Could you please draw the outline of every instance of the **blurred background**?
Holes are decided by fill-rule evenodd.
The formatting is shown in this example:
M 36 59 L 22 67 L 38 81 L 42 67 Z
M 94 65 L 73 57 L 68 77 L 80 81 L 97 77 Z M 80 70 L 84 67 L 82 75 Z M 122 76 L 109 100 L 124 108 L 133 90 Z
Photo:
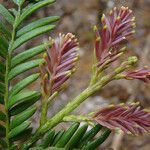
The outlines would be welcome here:
M 136 20 L 137 27 L 136 28 L 136 33 L 133 37 L 129 39 L 130 43 L 128 43 L 128 54 L 132 55 L 136 55 L 139 59 L 138 66 L 139 68 L 146 65 L 150 66 L 150 0 L 58 0 L 54 5 L 48 6 L 33 14 L 31 20 L 34 20 L 34 18 L 40 18 L 44 16 L 57 15 L 61 16 L 60 20 L 57 24 L 57 28 L 53 31 L 32 41 L 32 43 L 28 43 L 22 46 L 22 49 L 18 50 L 26 49 L 40 43 L 46 39 L 50 36 L 54 38 L 60 33 L 64 33 L 71 32 L 75 34 L 79 40 L 80 44 L 80 61 L 78 64 L 77 70 L 76 72 L 68 84 L 68 88 L 60 94 L 59 98 L 55 101 L 49 111 L 49 116 L 51 116 L 59 110 L 70 100 L 77 95 L 84 89 L 85 89 L 89 82 L 91 74 L 92 59 L 93 49 L 94 36 L 92 28 L 94 24 L 101 28 L 100 19 L 103 13 L 107 13 L 111 8 L 116 7 L 126 6 L 133 10 Z M 139 101 L 143 107 L 149 108 L 150 104 L 150 84 L 146 84 L 137 80 L 133 81 L 120 80 L 122 81 L 114 81 L 108 85 L 101 91 L 97 93 L 91 97 L 85 102 L 81 105 L 79 109 L 74 112 L 77 114 L 83 114 L 87 113 L 91 111 L 95 111 L 101 107 L 105 106 L 109 104 L 115 103 L 115 104 L 124 102 L 125 103 L 131 101 Z M 109 148 L 113 147 L 116 150 L 150 150 L 150 136 L 146 135 L 141 137 L 136 137 L 124 135 L 122 133 L 118 134 L 114 133 L 109 139 L 100 149 Z M 0 2 L 11 8 L 10 1 L 6 0 L 0 0 Z M 33 85 L 29 88 L 35 88 L 39 89 L 39 81 Z M 35 127 L 38 117 L 38 112 L 34 119 Z M 66 128 L 66 124 L 62 124 L 62 127 Z M 27 72 L 28 75 L 31 72 Z M 22 76 L 18 77 L 22 79 Z

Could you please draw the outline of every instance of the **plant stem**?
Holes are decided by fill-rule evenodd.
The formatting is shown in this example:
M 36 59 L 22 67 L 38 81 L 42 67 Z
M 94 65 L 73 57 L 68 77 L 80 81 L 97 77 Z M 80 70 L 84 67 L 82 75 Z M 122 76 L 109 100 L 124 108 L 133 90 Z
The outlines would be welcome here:
M 98 90 L 96 89 L 98 88 L 94 86 L 91 86 L 86 89 L 78 96 L 71 102 L 67 104 L 65 108 L 64 108 L 59 112 L 52 118 L 45 123 L 46 124 L 37 130 L 37 131 L 34 135 L 27 143 L 23 145 L 22 150 L 26 150 L 35 142 L 44 134 L 50 129 L 51 129 L 61 122 L 65 116 L 66 116 L 76 108 L 86 99 Z M 99 87 L 98 89 L 101 89 L 102 88 L 102 84 L 101 87 L 101 88 Z
M 49 107 L 51 103 L 55 98 L 56 97 L 57 97 L 59 93 L 57 91 L 55 92 L 49 97 L 47 101 L 48 101 L 48 107 Z
M 47 101 L 48 97 L 46 95 L 44 96 L 43 97 L 41 101 L 41 114 L 40 123 L 40 127 L 44 125 L 47 120 L 47 111 L 48 107 L 47 109 L 48 106 Z
M 41 112 L 40 123 L 40 127 L 44 125 L 46 123 L 47 119 L 47 115 L 48 109 L 52 101 L 58 94 L 58 92 L 54 92 L 50 97 L 45 93 L 43 89 L 42 88 L 42 93 L 41 108 Z
M 52 128 L 62 121 L 64 117 L 65 116 L 66 116 L 76 108 L 86 99 L 91 95 L 94 93 L 95 93 L 95 88 L 96 87 L 93 86 L 89 87 L 86 89 L 78 96 L 72 101 L 69 103 L 59 112 L 51 119 L 48 121 L 47 122 L 40 130 L 41 133 L 43 133 L 48 130 Z
M 10 60 L 9 59 L 9 55 L 7 55 L 6 60 L 6 66 L 5 81 L 5 93 L 4 98 L 5 106 L 6 120 L 6 141 L 8 150 L 10 149 L 9 133 L 9 127 L 10 129 L 9 122 L 10 122 L 9 118 L 9 114 L 8 107 L 7 108 L 8 104 L 9 88 L 9 83 L 8 78 L 9 66 Z
M 85 122 L 89 125 L 94 126 L 93 119 L 92 115 L 90 118 L 90 116 L 78 115 L 80 116 L 71 115 L 67 115 L 69 116 L 65 116 L 63 119 L 64 122 Z
M 13 29 L 12 36 L 12 40 L 11 38 L 10 44 L 8 49 L 8 53 L 6 57 L 6 66 L 5 81 L 5 87 L 6 85 L 5 90 L 5 94 L 4 98 L 5 104 L 6 120 L 6 140 L 8 148 L 8 150 L 10 149 L 9 133 L 10 127 L 10 118 L 8 108 L 9 92 L 9 83 L 10 85 L 8 78 L 8 76 L 11 64 L 10 65 L 11 59 L 11 52 L 10 52 L 13 45 L 14 40 L 15 36 L 15 29 Z
M 6 57 L 6 65 L 5 80 L 5 91 L 4 100 L 5 104 L 6 120 L 6 141 L 8 150 L 10 150 L 10 145 L 11 147 L 9 138 L 10 126 L 10 116 L 8 108 L 9 96 L 9 89 L 10 81 L 8 80 L 8 76 L 11 66 L 11 59 L 12 49 L 15 39 L 16 31 L 16 27 L 15 25 L 19 17 L 20 13 L 20 9 L 19 8 L 18 15 L 15 19 L 14 26 L 13 24 L 13 29 L 10 43 L 8 49 L 8 53 Z
M 118 74 L 122 72 L 126 69 L 130 67 L 132 65 L 137 62 L 137 58 L 135 57 L 131 57 L 133 58 L 129 58 L 129 60 L 121 64 L 118 68 L 114 70 L 114 72 L 110 74 L 105 76 L 95 84 L 91 86 L 90 86 L 86 89 L 78 96 L 72 101 L 69 103 L 59 112 L 52 118 L 48 120 L 45 124 L 45 125 L 40 128 L 39 129 L 33 137 L 25 144 L 24 143 L 23 150 L 29 149 L 28 148 L 35 142 L 39 139 L 41 135 L 45 134 L 46 132 L 54 127 L 62 121 L 65 116 L 66 116 L 74 110 L 84 101 L 90 96 L 96 92 L 100 90 L 108 83 L 113 80 L 114 77 Z

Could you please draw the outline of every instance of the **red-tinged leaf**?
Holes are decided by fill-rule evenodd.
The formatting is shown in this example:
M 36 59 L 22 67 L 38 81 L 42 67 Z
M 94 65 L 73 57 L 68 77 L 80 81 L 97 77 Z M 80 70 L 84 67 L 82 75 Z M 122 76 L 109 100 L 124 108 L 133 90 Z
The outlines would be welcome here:
M 148 111 L 142 110 L 138 104 L 136 103 L 132 103 L 134 104 L 125 104 L 108 106 L 108 107 L 102 109 L 95 114 L 94 117 L 93 117 L 96 122 L 110 129 L 114 129 L 118 128 L 125 132 L 126 133 L 131 133 L 137 135 L 146 133 L 150 132 L 150 114 Z
M 121 48 L 120 47 L 120 43 L 126 39 L 126 37 L 130 36 L 131 35 L 135 32 L 133 29 L 135 26 L 135 17 L 133 17 L 132 12 L 131 10 L 126 7 L 122 7 L 118 9 L 116 8 L 114 8 L 109 14 L 107 18 L 103 13 L 103 15 L 101 19 L 102 26 L 102 30 L 99 32 L 96 26 L 94 28 L 96 37 L 95 44 L 95 52 L 98 63 L 98 67 L 108 60 L 109 60 L 112 62 L 116 60 L 119 56 L 116 57 L 116 55 L 120 53 Z
M 135 70 L 126 72 L 127 73 L 124 73 L 126 79 L 138 79 L 142 81 L 146 82 L 150 81 L 150 69 L 146 68 L 142 68 L 144 69 Z
M 41 64 L 40 68 L 41 72 L 42 80 L 43 92 L 44 90 L 45 94 L 49 95 L 57 91 L 61 90 L 62 85 L 69 79 L 71 75 L 74 71 L 76 63 L 78 60 L 78 44 L 77 40 L 73 34 L 69 33 L 65 35 L 61 35 L 61 33 L 58 38 L 55 40 L 51 40 L 52 45 L 50 49 L 47 45 L 47 48 L 46 46 L 47 52 L 44 56 L 45 62 L 45 64 Z M 48 77 L 45 77 L 45 73 L 46 75 Z

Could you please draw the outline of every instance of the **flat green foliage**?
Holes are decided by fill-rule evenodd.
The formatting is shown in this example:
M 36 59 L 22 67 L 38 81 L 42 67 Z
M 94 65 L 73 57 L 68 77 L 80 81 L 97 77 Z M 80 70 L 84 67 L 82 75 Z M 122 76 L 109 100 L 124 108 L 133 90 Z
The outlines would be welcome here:
M 5 25 L 3 21 L 1 21 L 0 24 L 0 32 L 3 36 L 4 37 L 9 40 L 10 40 L 11 36 L 11 32 L 10 31 Z
M 23 102 L 28 102 L 26 101 L 31 102 L 31 100 L 35 98 L 35 97 L 39 97 L 39 92 L 33 91 L 28 91 L 26 92 L 22 92 L 15 95 L 11 98 L 8 104 L 8 109 L 10 109 L 15 105 L 19 104 Z
M 14 3 L 20 6 L 26 1 L 24 0 L 13 0 Z
M 31 121 L 30 121 L 37 109 L 34 104 L 40 99 L 41 95 L 40 91 L 29 90 L 26 88 L 38 79 L 40 75 L 38 70 L 34 73 L 29 73 L 23 79 L 15 80 L 18 82 L 12 82 L 18 75 L 23 74 L 28 71 L 32 69 L 37 68 L 43 62 L 43 58 L 35 59 L 37 56 L 45 51 L 45 43 L 42 41 L 36 46 L 23 51 L 16 54 L 14 51 L 21 46 L 32 39 L 44 34 L 50 31 L 55 28 L 55 22 L 59 20 L 59 16 L 51 16 L 35 20 L 25 25 L 23 21 L 25 20 L 35 12 L 39 9 L 55 2 L 54 0 L 41 0 L 34 3 L 28 2 L 24 0 L 12 0 L 16 6 L 14 8 L 8 9 L 0 3 L 0 56 L 0 103 L 2 110 L 0 110 L 0 135 L 2 136 L 0 139 L 0 147 L 11 149 L 17 149 L 22 145 L 18 144 L 14 144 L 15 141 L 26 140 L 32 132 Z
M 32 83 L 36 80 L 37 80 L 40 74 L 38 73 L 34 74 L 33 74 L 20 81 L 16 84 L 15 83 L 15 87 L 14 85 L 13 87 L 10 91 L 10 93 L 9 98 L 10 98 L 15 95 L 23 89 Z
M 24 122 L 20 125 L 14 128 L 10 131 L 9 136 L 10 139 L 16 136 L 20 133 L 24 131 L 24 130 L 28 128 L 31 123 L 32 122 L 26 121 Z
M 54 3 L 56 1 L 54 0 L 41 0 L 43 1 L 38 1 L 40 2 L 36 3 L 35 4 L 28 7 L 24 9 L 23 13 L 21 14 L 20 19 L 18 22 L 19 25 L 24 19 L 25 19 L 29 16 L 34 12 L 39 9 L 50 4 Z
M 35 148 L 42 149 L 55 149 L 73 150 L 79 150 L 83 149 L 88 150 L 94 150 L 96 149 L 107 139 L 111 132 L 109 129 L 104 128 L 100 125 L 98 124 L 93 127 L 89 130 L 86 129 L 88 129 L 88 125 L 87 124 L 81 125 L 80 124 L 75 122 L 66 130 L 63 129 L 55 133 L 55 131 L 54 130 L 50 130 L 45 136 L 42 140 L 41 146 L 40 144 L 39 147 L 31 148 L 33 149 L 37 149 Z M 103 130 L 101 134 L 102 135 L 97 135 L 102 128 Z
M 0 14 L 11 24 L 15 23 L 14 22 L 14 18 L 11 14 L 7 9 L 8 8 L 5 8 L 1 3 L 0 6 Z
M 40 45 L 35 47 L 20 53 L 14 57 L 12 58 L 11 63 L 11 67 L 13 68 L 17 65 L 22 63 L 23 62 L 24 62 L 29 59 L 45 51 L 45 45 L 43 44 Z
M 37 28 L 47 25 L 56 21 L 58 21 L 59 17 L 57 16 L 53 16 L 51 17 L 47 17 L 34 21 L 26 26 L 20 29 L 17 33 L 17 37 L 19 37 L 24 34 Z
M 82 149 L 84 150 L 90 150 L 95 149 L 107 139 L 111 132 L 109 129 L 105 129 L 105 130 L 101 136 L 89 143 Z
M 21 113 L 15 118 L 11 120 L 10 125 L 10 126 L 12 129 L 18 126 L 23 122 L 28 119 L 35 113 L 36 109 L 36 107 L 32 107 L 34 108 L 29 108 L 29 109 Z
M 27 70 L 40 66 L 38 65 L 44 62 L 43 59 L 36 59 L 38 60 L 34 60 L 26 62 L 22 64 L 17 65 L 15 68 L 12 68 L 8 75 L 8 79 L 10 80 L 14 78 L 16 76 L 26 71 L 29 71 Z
M 14 43 L 12 50 L 16 49 L 17 48 L 26 42 L 37 36 L 45 33 L 53 29 L 54 29 L 55 25 L 44 25 L 46 26 L 39 27 L 31 31 L 24 34 L 17 39 L 16 40 Z

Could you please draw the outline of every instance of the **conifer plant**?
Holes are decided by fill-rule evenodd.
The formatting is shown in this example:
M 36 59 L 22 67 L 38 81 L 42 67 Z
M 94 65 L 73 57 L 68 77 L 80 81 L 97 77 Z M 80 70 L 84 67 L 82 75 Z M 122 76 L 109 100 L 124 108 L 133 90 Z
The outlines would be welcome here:
M 20 48 L 24 44 L 30 41 L 38 36 L 55 29 L 55 22 L 59 20 L 59 16 L 52 16 L 38 19 L 31 21 L 28 20 L 33 13 L 45 6 L 53 4 L 56 0 L 11 0 L 14 8 L 8 9 L 0 3 L 0 13 L 1 17 L 0 26 L 0 149 L 17 150 L 41 150 L 45 149 L 50 150 L 71 150 L 76 149 L 81 150 L 92 150 L 96 149 L 108 138 L 112 131 L 116 130 L 121 130 L 127 134 L 142 135 L 149 132 L 150 122 L 150 115 L 149 111 L 140 107 L 139 103 L 129 103 L 125 104 L 111 105 L 86 115 L 72 115 L 71 113 L 83 102 L 106 85 L 114 80 L 119 80 L 123 79 L 130 80 L 137 79 L 146 82 L 150 82 L 150 69 L 146 68 L 141 68 L 134 70 L 133 67 L 138 60 L 136 56 L 130 56 L 125 60 L 119 59 L 126 54 L 127 49 L 124 45 L 126 39 L 134 34 L 135 22 L 135 18 L 131 10 L 127 7 L 115 8 L 108 14 L 102 16 L 101 21 L 102 26 L 100 31 L 96 26 L 94 27 L 95 37 L 93 56 L 94 60 L 92 68 L 93 72 L 89 84 L 86 89 L 81 92 L 78 96 L 73 99 L 63 108 L 53 116 L 51 118 L 47 117 L 47 113 L 51 106 L 53 100 L 57 100 L 57 96 L 62 92 L 66 83 L 75 71 L 79 57 L 79 46 L 77 38 L 71 33 L 63 34 L 59 34 L 58 38 L 54 39 L 50 39 L 46 42 L 42 42 L 38 45 L 25 50 L 16 54 L 16 50 Z M 40 109 L 39 125 L 36 130 L 33 126 L 31 120 L 37 109 L 36 101 L 40 101 L 39 109 Z M 62 122 L 69 122 L 73 124 L 67 129 L 62 129 L 56 130 L 55 127 Z M 28 87 L 39 78 L 40 81 L 39 86 L 39 92 L 33 89 L 29 91 Z M 24 73 L 34 68 L 39 68 L 36 73 L 24 74 L 25 77 L 22 78 L 17 76 Z M 121 64 L 110 70 L 111 63 L 122 60 Z M 18 77 L 17 83 L 12 81 Z M 42 54 L 40 59 L 38 54 Z M 87 129 L 90 125 L 91 129 Z

